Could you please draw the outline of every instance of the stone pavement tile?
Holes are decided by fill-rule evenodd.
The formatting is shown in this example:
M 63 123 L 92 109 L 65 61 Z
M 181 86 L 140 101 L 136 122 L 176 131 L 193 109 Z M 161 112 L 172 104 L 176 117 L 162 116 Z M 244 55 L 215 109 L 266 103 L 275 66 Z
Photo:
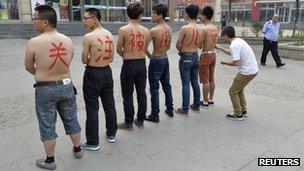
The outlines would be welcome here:
M 245 166 L 240 169 L 241 170 L 247 170 L 247 168 L 256 170 L 267 171 L 276 171 L 280 170 L 289 171 L 299 171 L 304 169 L 302 167 L 294 166 L 284 167 L 286 166 L 275 167 L 277 166 L 258 166 L 258 160 L 257 158 L 283 158 L 285 157 L 286 159 L 286 156 L 283 156 L 279 154 L 275 153 L 270 150 L 268 150 L 261 155 L 256 158 L 256 159 L 252 161 Z
M 164 169 L 169 171 L 174 170 L 183 170 L 181 169 L 187 166 L 192 165 L 193 165 L 197 163 L 196 159 L 190 155 L 179 149 L 175 148 L 172 147 L 157 154 L 148 158 L 148 159 L 141 161 L 138 162 L 130 166 L 127 170 L 138 170 L 139 167 L 143 170 L 160 170 Z
M 0 166 L 2 165 L 9 164 L 13 162 L 15 162 L 22 159 L 30 157 L 34 155 L 34 153 L 29 145 L 30 144 L 25 143 L 21 143 L 19 144 L 15 144 L 11 146 L 7 146 L 0 151 Z
M 64 164 L 64 166 L 60 166 L 67 170 L 73 170 L 79 168 L 93 170 L 99 169 L 100 170 L 123 170 L 123 169 L 128 167 L 130 164 L 134 163 L 130 157 L 126 155 L 118 149 L 119 144 L 114 143 L 112 144 L 107 143 L 103 145 L 102 145 L 100 150 L 98 151 L 85 151 L 85 153 L 82 159 L 75 159 L 72 155 L 72 150 L 70 146 L 69 146 L 65 148 L 58 149 L 57 155 L 59 156 Z
M 0 170 L 3 171 L 21 171 L 21 170 L 16 162 L 12 163 L 3 165 L 0 164 Z
M 275 146 L 272 147 L 271 150 L 273 152 L 281 155 L 286 157 L 303 158 L 304 158 L 304 148 L 303 144 L 304 140 L 304 129 L 302 128 L 290 136 L 288 137 L 283 141 L 282 141 Z M 304 163 L 304 160 L 301 162 Z
M 218 171 L 234 171 L 238 169 L 232 165 L 232 163 L 224 161 L 212 156 L 206 156 L 202 158 L 201 159 L 197 164 L 187 166 L 184 168 L 180 170 L 188 170 L 199 171 L 203 170 Z
M 222 161 L 226 165 L 231 167 L 238 168 L 255 158 L 257 154 L 252 153 L 241 147 L 236 144 L 232 144 L 236 142 L 229 141 L 229 138 L 226 142 L 224 138 L 222 143 L 212 143 L 204 141 L 206 137 L 206 139 L 212 139 L 212 137 L 208 137 L 205 135 L 201 135 L 203 136 L 197 137 L 194 142 L 190 140 L 182 144 L 178 145 L 177 148 L 181 149 L 190 155 L 194 156 L 197 160 L 202 161 L 206 160 L 209 157 L 217 158 L 217 159 Z M 220 135 L 215 133 L 213 137 L 214 138 Z
M 44 158 L 45 158 L 45 154 L 43 153 L 39 154 L 35 154 L 35 155 L 28 158 L 17 161 L 18 165 L 19 166 L 21 170 L 28 171 L 40 171 L 43 169 L 38 168 L 35 163 L 37 159 Z M 60 157 L 59 156 L 57 152 L 55 152 L 55 158 L 57 169 L 55 170 L 62 170 L 66 167 L 64 163 Z

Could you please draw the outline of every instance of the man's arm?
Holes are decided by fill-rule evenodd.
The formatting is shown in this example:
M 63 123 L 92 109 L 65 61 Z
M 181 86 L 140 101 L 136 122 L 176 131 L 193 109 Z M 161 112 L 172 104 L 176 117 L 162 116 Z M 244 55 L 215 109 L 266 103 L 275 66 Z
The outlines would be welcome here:
M 167 48 L 168 51 L 171 47 L 172 37 L 173 36 L 172 29 L 170 29 L 170 37 L 169 44 Z
M 224 62 L 226 61 L 221 61 L 221 64 L 224 65 L 235 66 L 239 66 L 240 64 L 239 60 L 234 60 L 236 61 Z
M 215 48 L 220 50 L 226 54 L 229 55 L 231 55 L 230 50 L 224 48 L 217 45 L 215 45 Z
M 33 75 L 35 75 L 36 70 L 35 65 L 34 54 L 35 54 L 33 50 L 33 48 L 32 41 L 30 40 L 27 45 L 26 50 L 25 59 L 24 63 L 25 67 L 26 70 Z
M 262 31 L 261 31 L 264 35 L 266 33 L 268 26 L 269 22 L 266 22 L 263 27 Z
M 118 33 L 118 37 L 116 49 L 117 53 L 122 57 L 123 57 L 123 52 L 124 54 L 123 50 L 124 38 L 124 34 L 121 28 L 120 28 Z
M 202 37 L 199 47 L 199 49 L 202 49 L 204 45 L 205 39 L 206 30 L 204 29 L 202 29 Z
M 89 62 L 89 56 L 90 46 L 90 42 L 88 37 L 84 36 L 83 41 L 83 47 L 82 56 L 82 60 L 83 64 L 88 64 Z
M 180 32 L 178 40 L 176 44 L 176 47 L 180 53 L 181 49 L 182 50 L 183 41 L 185 36 L 185 29 L 182 28 Z
M 149 30 L 149 36 L 147 40 L 145 49 L 145 53 L 149 59 L 150 57 L 151 59 L 151 53 L 150 53 L 148 48 L 151 41 L 152 39 L 153 41 L 153 30 Z

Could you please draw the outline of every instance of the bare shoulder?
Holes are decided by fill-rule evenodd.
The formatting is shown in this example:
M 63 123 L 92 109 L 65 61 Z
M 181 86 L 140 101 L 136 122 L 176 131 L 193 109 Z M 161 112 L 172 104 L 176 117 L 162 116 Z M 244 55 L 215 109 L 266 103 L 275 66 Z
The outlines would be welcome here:
M 141 29 L 147 33 L 149 32 L 149 29 L 141 25 L 141 27 L 140 25 Z
M 150 32 L 154 32 L 158 30 L 159 28 L 159 26 L 156 26 L 152 28 L 151 27 Z
M 166 29 L 172 31 L 172 28 L 168 25 L 166 23 L 165 27 Z
M 125 25 L 119 28 L 119 32 L 123 32 L 127 31 L 130 27 L 129 25 Z
M 104 30 L 105 34 L 109 36 L 113 37 L 113 35 L 109 30 L 105 29 Z

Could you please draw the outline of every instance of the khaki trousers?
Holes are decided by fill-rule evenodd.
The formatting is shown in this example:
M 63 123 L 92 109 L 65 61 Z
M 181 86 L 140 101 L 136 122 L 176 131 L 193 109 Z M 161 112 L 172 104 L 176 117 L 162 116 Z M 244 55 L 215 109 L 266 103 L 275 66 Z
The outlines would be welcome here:
M 238 73 L 235 78 L 233 83 L 229 91 L 230 98 L 234 109 L 234 114 L 238 116 L 240 116 L 242 115 L 242 111 L 246 111 L 246 102 L 244 93 L 244 89 L 251 80 L 257 76 L 257 72 L 256 74 L 248 75 L 243 75 L 239 73 Z

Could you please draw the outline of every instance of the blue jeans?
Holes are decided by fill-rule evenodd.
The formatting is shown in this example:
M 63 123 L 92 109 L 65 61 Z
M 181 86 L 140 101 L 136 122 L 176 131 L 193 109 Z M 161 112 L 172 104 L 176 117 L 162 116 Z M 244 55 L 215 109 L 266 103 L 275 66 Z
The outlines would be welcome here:
M 170 78 L 169 65 L 168 58 L 164 57 L 165 58 L 157 59 L 152 59 L 150 60 L 149 71 L 149 75 L 148 73 L 150 87 L 151 101 L 151 114 L 156 115 L 158 115 L 160 110 L 159 109 L 159 81 L 161 82 L 163 91 L 164 91 L 165 95 L 165 104 L 168 111 L 172 111 L 173 109 L 173 100 L 170 82 Z
M 72 83 L 69 84 L 41 86 L 36 87 L 35 94 L 35 100 L 36 112 L 38 120 L 41 138 L 42 141 L 56 139 L 57 135 L 55 131 L 55 127 L 57 118 L 57 111 L 58 111 L 64 126 L 67 135 L 70 135 L 78 133 L 82 130 L 78 122 L 77 115 L 76 98 L 74 92 Z
M 182 83 L 182 97 L 183 99 L 182 106 L 184 110 L 189 110 L 190 94 L 190 81 L 192 86 L 194 99 L 193 104 L 195 106 L 199 106 L 200 102 L 200 89 L 198 79 L 199 65 L 198 56 L 197 52 L 187 52 L 185 53 L 180 53 L 181 59 L 180 57 L 179 63 L 179 67 Z

